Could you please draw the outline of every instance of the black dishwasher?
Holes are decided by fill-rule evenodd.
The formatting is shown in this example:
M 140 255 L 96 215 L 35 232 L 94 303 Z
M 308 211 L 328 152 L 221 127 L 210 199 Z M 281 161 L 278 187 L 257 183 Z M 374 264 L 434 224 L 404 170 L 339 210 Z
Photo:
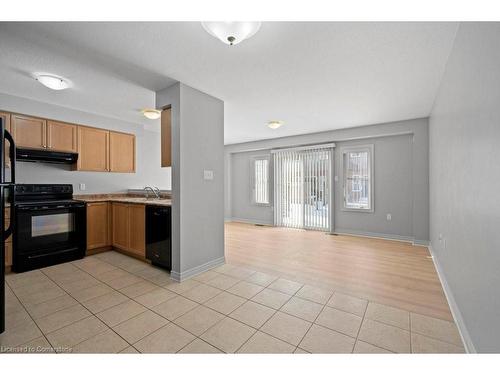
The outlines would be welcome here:
M 146 258 L 151 260 L 152 264 L 166 268 L 171 271 L 171 206 L 164 206 L 146 205 Z

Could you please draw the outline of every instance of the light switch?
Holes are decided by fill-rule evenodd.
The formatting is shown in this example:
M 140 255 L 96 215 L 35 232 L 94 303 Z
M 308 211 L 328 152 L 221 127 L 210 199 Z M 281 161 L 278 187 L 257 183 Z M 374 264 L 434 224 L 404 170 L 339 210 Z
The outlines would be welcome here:
M 79 190 L 84 191 L 86 189 L 86 185 L 84 183 L 80 183 L 79 186 Z
M 204 180 L 213 180 L 214 178 L 214 172 L 211 170 L 204 170 Z

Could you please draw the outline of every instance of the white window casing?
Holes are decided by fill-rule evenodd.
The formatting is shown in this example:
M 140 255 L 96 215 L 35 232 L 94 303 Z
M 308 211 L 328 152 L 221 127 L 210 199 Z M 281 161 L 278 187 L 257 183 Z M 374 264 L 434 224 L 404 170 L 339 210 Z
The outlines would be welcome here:
M 252 195 L 251 200 L 254 205 L 269 206 L 270 204 L 270 156 L 257 156 L 252 159 L 252 166 L 251 170 L 252 176 Z
M 341 169 L 343 193 L 343 202 L 342 211 L 367 212 L 374 212 L 374 144 L 362 145 L 343 147 L 341 149 Z

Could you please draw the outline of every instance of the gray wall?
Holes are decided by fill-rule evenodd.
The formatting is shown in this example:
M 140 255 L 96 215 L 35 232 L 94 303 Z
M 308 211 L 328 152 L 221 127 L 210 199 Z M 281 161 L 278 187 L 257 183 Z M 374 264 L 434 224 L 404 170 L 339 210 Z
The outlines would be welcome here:
M 161 148 L 159 133 L 145 130 L 142 125 L 130 123 L 106 117 L 27 99 L 0 93 L 0 109 L 2 110 L 55 119 L 85 125 L 127 132 L 136 134 L 136 173 L 112 173 L 71 171 L 70 166 L 33 163 L 18 163 L 16 171 L 18 183 L 72 183 L 76 194 L 124 192 L 131 188 L 142 188 L 146 185 L 155 185 L 168 191 L 171 187 L 171 179 L 170 168 L 161 168 Z M 79 191 L 79 183 L 86 183 L 86 191 Z
M 383 234 L 388 237 L 408 239 L 413 239 L 412 216 L 412 200 L 413 196 L 412 175 L 411 135 L 394 136 L 342 142 L 338 142 L 335 151 L 335 174 L 339 176 L 339 182 L 335 186 L 335 231 L 353 233 L 360 232 L 364 233 Z M 374 212 L 369 213 L 342 211 L 343 198 L 342 179 L 340 172 L 342 164 L 341 150 L 343 146 L 374 144 Z M 386 216 L 389 212 L 392 216 L 392 221 L 387 221 Z
M 173 114 L 172 123 L 173 163 L 172 182 L 173 208 L 173 252 L 177 253 L 172 273 L 174 278 L 183 279 L 224 261 L 224 137 L 224 102 L 181 83 L 157 93 L 157 109 L 171 104 Z M 214 171 L 214 180 L 205 180 L 203 176 L 205 170 Z
M 498 297 L 500 288 L 500 201 L 498 194 L 500 187 L 500 23 L 462 23 L 459 27 L 438 96 L 430 118 L 430 223 L 432 248 L 459 325 L 465 340 L 469 346 L 473 345 L 478 352 L 500 352 L 500 325 L 499 321 L 500 301 Z
M 374 235 L 412 240 L 426 244 L 429 238 L 428 225 L 428 122 L 426 118 L 374 125 L 341 130 L 231 145 L 225 146 L 227 178 L 226 185 L 231 191 L 226 196 L 225 216 L 228 220 L 232 218 L 254 222 L 271 224 L 273 220 L 272 207 L 259 207 L 251 204 L 250 185 L 250 165 L 252 156 L 267 154 L 272 148 L 329 142 L 336 142 L 335 161 L 335 174 L 340 175 L 340 147 L 355 144 L 374 144 L 374 159 L 375 163 L 374 188 L 375 196 L 373 213 L 349 212 L 341 211 L 342 195 L 341 183 L 335 185 L 335 231 Z M 386 221 L 386 213 L 392 213 L 392 221 Z
M 253 170 L 252 161 L 255 156 L 271 156 L 270 150 L 261 150 L 263 151 L 245 152 L 232 154 L 231 159 L 231 177 L 230 182 L 231 202 L 231 213 L 230 217 L 234 220 L 245 221 L 262 224 L 273 224 L 273 211 L 271 206 L 261 206 L 252 204 L 252 176 Z M 271 185 L 272 183 L 272 172 L 271 174 Z

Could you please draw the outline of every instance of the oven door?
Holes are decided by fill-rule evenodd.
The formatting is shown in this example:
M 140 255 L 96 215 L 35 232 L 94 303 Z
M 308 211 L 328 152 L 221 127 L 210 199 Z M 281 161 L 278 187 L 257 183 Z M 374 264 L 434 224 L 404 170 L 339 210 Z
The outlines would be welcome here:
M 86 225 L 85 204 L 76 204 L 54 205 L 17 205 L 15 209 L 15 218 L 16 222 L 14 240 L 14 269 L 18 272 L 27 269 L 33 269 L 45 265 L 54 264 L 83 257 L 85 253 L 86 237 Z

